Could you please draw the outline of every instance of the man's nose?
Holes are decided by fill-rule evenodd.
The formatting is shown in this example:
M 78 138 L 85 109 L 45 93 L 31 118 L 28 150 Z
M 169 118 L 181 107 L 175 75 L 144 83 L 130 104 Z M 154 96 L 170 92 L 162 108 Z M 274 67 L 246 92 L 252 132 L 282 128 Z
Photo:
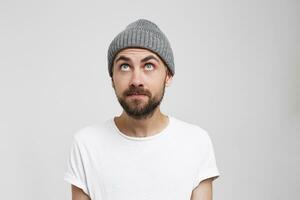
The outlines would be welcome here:
M 132 86 L 139 87 L 143 86 L 143 75 L 140 69 L 138 68 L 134 68 L 133 72 L 132 73 L 130 85 Z

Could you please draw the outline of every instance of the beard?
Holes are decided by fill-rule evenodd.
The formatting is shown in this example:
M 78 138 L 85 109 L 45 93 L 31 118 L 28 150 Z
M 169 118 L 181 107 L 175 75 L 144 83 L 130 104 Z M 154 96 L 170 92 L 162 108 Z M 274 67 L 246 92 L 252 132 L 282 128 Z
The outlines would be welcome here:
M 160 95 L 152 96 L 152 93 L 147 90 L 142 89 L 144 88 L 139 88 L 132 86 L 127 90 L 123 93 L 122 97 L 117 96 L 119 102 L 122 107 L 127 114 L 131 117 L 135 119 L 144 119 L 148 118 L 152 116 L 155 110 L 160 104 L 161 103 L 164 96 L 165 90 L 165 84 L 163 84 L 163 87 L 159 94 Z M 138 98 L 130 99 L 127 97 L 132 94 L 142 94 L 146 96 L 141 99 Z M 146 103 L 144 103 L 144 98 L 148 99 Z

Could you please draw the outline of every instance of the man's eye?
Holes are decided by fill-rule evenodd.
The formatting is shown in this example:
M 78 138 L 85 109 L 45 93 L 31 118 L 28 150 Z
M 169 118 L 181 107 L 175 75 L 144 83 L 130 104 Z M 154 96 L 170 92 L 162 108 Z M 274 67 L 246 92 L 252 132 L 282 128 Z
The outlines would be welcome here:
M 124 71 L 128 71 L 129 69 L 129 65 L 127 64 L 121 64 L 120 67 L 120 69 Z
M 153 64 L 149 63 L 148 62 L 145 66 L 146 70 L 153 70 L 154 68 Z

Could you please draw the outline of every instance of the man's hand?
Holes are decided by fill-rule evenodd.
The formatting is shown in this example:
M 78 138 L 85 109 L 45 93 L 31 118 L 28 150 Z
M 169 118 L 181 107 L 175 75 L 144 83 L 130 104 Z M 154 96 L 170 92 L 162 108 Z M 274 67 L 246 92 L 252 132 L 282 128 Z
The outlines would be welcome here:
M 72 200 L 90 200 L 89 196 L 83 192 L 83 190 L 73 185 L 71 185 L 72 195 Z
M 212 184 L 213 178 L 208 178 L 210 179 L 206 179 L 200 182 L 198 186 L 194 189 L 191 196 L 191 200 L 212 200 Z

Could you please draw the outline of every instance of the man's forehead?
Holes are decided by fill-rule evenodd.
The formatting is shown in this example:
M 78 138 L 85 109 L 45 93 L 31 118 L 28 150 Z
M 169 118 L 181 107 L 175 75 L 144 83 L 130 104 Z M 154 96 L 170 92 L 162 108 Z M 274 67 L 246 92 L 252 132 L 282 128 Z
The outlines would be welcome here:
M 142 58 L 150 55 L 160 60 L 161 60 L 159 56 L 158 56 L 153 52 L 147 49 L 141 48 L 127 48 L 125 49 L 124 49 L 119 52 L 118 53 L 115 58 L 115 60 L 121 56 L 132 56 L 137 57 L 137 56 Z

